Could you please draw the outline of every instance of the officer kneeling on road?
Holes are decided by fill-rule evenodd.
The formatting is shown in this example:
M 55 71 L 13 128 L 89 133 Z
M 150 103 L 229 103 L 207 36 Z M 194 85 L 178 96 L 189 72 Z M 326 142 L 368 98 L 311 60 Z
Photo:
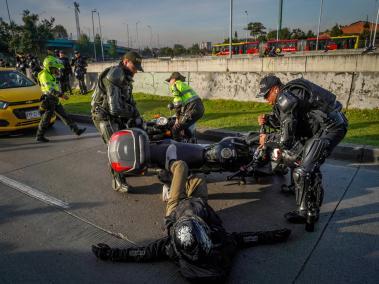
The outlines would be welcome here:
M 187 84 L 183 82 L 187 79 L 178 72 L 173 72 L 169 78 L 165 80 L 169 83 L 169 88 L 171 93 L 174 97 L 173 102 L 173 107 L 176 112 L 176 122 L 172 129 L 173 139 L 177 141 L 181 140 L 180 132 L 184 131 L 186 137 L 192 137 L 189 129 L 192 125 L 204 115 L 204 107 L 202 102 L 200 98 L 192 88 Z
M 306 223 L 306 230 L 313 231 L 314 223 L 319 219 L 319 210 L 323 197 L 322 178 L 320 167 L 335 148 L 345 136 L 348 123 L 343 113 L 341 113 L 342 105 L 336 100 L 336 96 L 330 92 L 304 79 L 296 79 L 283 85 L 278 77 L 270 75 L 263 78 L 260 83 L 260 92 L 259 97 L 264 97 L 273 108 L 273 113 L 269 115 L 260 115 L 257 122 L 261 125 L 267 125 L 280 131 L 269 135 L 261 134 L 260 139 L 261 146 L 265 143 L 271 144 L 282 149 L 284 159 L 295 164 L 293 175 L 294 188 L 296 196 L 297 210 L 285 214 L 285 218 L 292 223 Z M 303 144 L 302 150 L 298 154 L 299 143 Z
M 188 177 L 188 166 L 184 161 L 176 160 L 176 152 L 168 149 L 166 155 L 166 169 L 170 171 L 172 175 L 171 188 L 167 204 L 165 223 L 167 231 L 167 236 L 152 243 L 145 247 L 137 247 L 125 249 L 112 248 L 105 244 L 92 245 L 92 250 L 95 255 L 102 260 L 110 260 L 116 262 L 145 262 L 157 260 L 172 259 L 179 265 L 181 274 L 189 280 L 204 281 L 224 281 L 231 267 L 232 259 L 239 249 L 264 244 L 271 244 L 286 241 L 292 231 L 286 229 L 257 232 L 228 233 L 224 228 L 221 220 L 214 210 L 207 204 L 208 195 L 206 182 L 202 177 L 196 176 Z
M 69 126 L 74 133 L 79 136 L 87 129 L 85 128 L 80 129 L 77 125 L 69 116 L 65 111 L 62 105 L 59 100 L 59 98 L 68 99 L 68 97 L 61 92 L 57 79 L 59 75 L 59 69 L 64 68 L 60 61 L 53 56 L 49 55 L 43 60 L 43 65 L 44 69 L 38 74 L 38 79 L 43 95 L 41 98 L 42 102 L 41 103 L 40 110 L 42 117 L 37 130 L 36 141 L 41 142 L 48 142 L 49 140 L 44 136 L 47 129 L 54 114 L 56 114 L 65 124 Z
M 96 127 L 101 134 L 104 142 L 107 144 L 113 133 L 123 129 L 134 127 L 142 127 L 143 122 L 132 95 L 132 90 L 133 76 L 139 71 L 143 71 L 141 64 L 142 60 L 141 56 L 135 52 L 129 52 L 124 55 L 122 60 L 119 65 L 110 67 L 104 70 L 99 76 L 95 91 L 92 98 L 91 107 L 91 112 L 93 121 Z M 130 188 L 124 175 L 117 173 L 111 169 L 113 178 L 112 185 L 113 189 L 120 192 L 127 192 Z

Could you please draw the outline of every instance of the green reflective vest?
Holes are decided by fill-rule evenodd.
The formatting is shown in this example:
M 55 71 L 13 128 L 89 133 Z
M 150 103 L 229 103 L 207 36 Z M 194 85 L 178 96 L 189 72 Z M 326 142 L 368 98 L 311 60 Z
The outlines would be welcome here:
M 60 88 L 56 78 L 49 72 L 45 69 L 43 69 L 38 75 L 38 80 L 40 84 L 41 90 L 43 94 L 55 94 L 55 92 L 59 92 L 60 90 Z
M 184 106 L 193 101 L 199 98 L 195 91 L 187 84 L 179 80 L 176 80 L 176 82 L 170 86 L 170 91 L 174 97 L 173 102 L 174 106 L 177 107 Z

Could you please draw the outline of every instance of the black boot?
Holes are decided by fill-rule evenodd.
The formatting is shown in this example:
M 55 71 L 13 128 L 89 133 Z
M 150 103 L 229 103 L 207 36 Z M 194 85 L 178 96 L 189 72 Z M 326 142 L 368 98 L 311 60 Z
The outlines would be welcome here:
M 86 128 L 81 128 L 79 129 L 75 132 L 77 136 L 79 136 L 85 132 L 86 130 Z
M 307 217 L 306 211 L 298 210 L 294 210 L 296 211 L 292 211 L 285 214 L 284 216 L 287 220 L 289 222 L 295 224 L 305 224 L 306 222 L 306 215 Z
M 37 142 L 41 142 L 45 143 L 51 141 L 44 136 L 37 136 L 36 139 Z

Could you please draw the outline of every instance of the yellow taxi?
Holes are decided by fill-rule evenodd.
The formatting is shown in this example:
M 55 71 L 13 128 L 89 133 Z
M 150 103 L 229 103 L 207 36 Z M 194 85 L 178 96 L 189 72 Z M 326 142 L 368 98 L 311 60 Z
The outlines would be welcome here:
M 39 85 L 29 79 L 23 74 L 20 72 L 10 68 L 0 68 L 0 132 L 7 132 L 29 128 L 37 127 L 40 121 L 41 117 L 39 110 L 40 100 L 42 94 Z M 54 116 L 51 121 L 52 124 L 55 121 L 56 117 Z

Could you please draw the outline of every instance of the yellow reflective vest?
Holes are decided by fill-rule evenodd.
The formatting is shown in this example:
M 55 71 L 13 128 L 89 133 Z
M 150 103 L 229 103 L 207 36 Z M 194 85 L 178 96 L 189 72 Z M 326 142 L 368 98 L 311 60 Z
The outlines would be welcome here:
M 41 90 L 43 94 L 50 94 L 55 95 L 55 94 L 60 92 L 60 88 L 56 78 L 48 71 L 45 69 L 43 69 L 38 75 L 38 80 L 40 84 Z
M 187 105 L 189 103 L 199 98 L 199 97 L 193 89 L 187 84 L 179 80 L 176 80 L 175 83 L 170 86 L 170 91 L 174 97 L 173 102 L 175 108 L 179 107 L 183 107 Z

